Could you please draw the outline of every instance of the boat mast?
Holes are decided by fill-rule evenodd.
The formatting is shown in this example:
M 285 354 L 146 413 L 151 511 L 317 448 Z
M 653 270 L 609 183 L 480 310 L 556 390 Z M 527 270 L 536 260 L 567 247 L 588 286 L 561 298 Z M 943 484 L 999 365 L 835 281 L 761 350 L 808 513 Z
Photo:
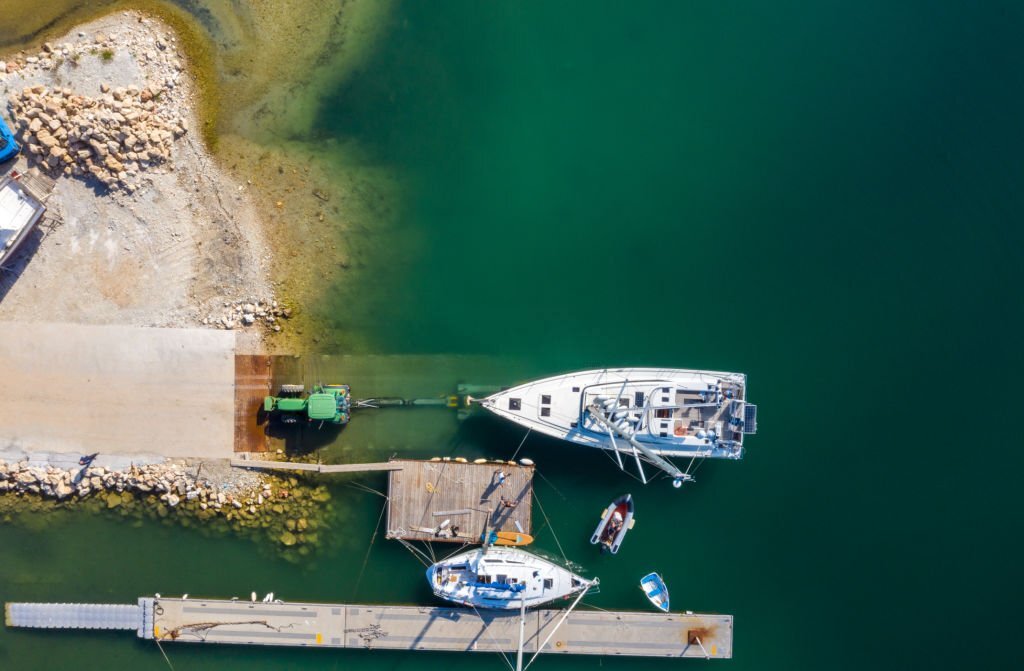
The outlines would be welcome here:
M 587 582 L 586 586 L 582 589 L 577 597 L 545 639 L 531 657 L 525 668 L 529 667 L 568 617 L 572 611 L 589 591 L 590 588 L 599 584 L 599 579 L 595 578 L 591 581 Z
M 521 600 L 519 631 L 519 639 L 516 662 L 516 671 L 523 671 L 523 657 L 525 633 L 525 597 L 522 597 Z
M 657 454 L 649 448 L 641 444 L 633 435 L 622 430 L 612 422 L 606 415 L 603 408 L 596 402 L 587 407 L 591 414 L 609 433 L 614 450 L 618 453 L 619 449 L 612 434 L 617 434 L 628 442 L 633 448 L 633 454 L 637 458 L 639 467 L 639 453 L 642 453 L 649 462 L 666 472 L 673 478 L 673 486 L 680 487 L 683 482 L 694 481 L 693 476 L 682 471 L 671 462 Z M 640 473 L 646 485 L 646 480 L 641 466 Z

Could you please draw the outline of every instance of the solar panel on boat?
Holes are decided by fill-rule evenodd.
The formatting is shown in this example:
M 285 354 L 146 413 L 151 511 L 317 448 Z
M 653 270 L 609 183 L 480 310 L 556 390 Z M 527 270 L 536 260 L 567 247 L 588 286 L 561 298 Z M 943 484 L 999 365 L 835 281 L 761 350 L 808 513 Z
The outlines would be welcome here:
M 755 434 L 757 429 L 757 405 L 748 403 L 745 407 L 743 433 L 746 434 Z

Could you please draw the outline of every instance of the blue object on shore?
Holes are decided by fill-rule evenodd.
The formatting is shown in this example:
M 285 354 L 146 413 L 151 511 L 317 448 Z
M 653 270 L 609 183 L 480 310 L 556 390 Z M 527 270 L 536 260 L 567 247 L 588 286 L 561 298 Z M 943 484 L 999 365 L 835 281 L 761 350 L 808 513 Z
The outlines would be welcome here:
M 5 162 L 17 155 L 20 150 L 20 146 L 16 141 L 11 130 L 2 117 L 0 117 L 0 163 Z

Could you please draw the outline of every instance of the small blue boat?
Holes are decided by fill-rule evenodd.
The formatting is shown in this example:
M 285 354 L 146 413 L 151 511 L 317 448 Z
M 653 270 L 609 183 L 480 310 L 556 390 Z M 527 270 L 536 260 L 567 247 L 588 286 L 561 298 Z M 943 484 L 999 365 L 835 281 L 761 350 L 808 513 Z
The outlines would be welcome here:
M 20 147 L 16 141 L 10 129 L 1 116 L 0 118 L 0 163 L 5 162 L 18 154 Z
M 650 573 L 642 578 L 640 582 L 641 587 L 652 604 L 660 610 L 667 613 L 670 607 L 669 600 L 669 594 L 666 586 L 660 575 L 656 573 Z

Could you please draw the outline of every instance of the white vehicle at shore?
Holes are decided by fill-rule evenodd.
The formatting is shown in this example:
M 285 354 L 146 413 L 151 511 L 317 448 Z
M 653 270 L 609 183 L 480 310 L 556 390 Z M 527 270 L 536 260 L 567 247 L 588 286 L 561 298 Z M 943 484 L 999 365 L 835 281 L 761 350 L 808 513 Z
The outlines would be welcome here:
M 41 198 L 23 183 L 22 176 L 14 171 L 0 179 L 0 267 L 7 265 L 41 219 L 46 210 Z
M 494 394 L 480 401 L 483 406 L 498 415 L 543 434 L 585 446 L 613 451 L 620 468 L 624 468 L 623 457 L 635 459 L 642 481 L 647 482 L 641 463 L 647 463 L 668 473 L 676 487 L 693 478 L 665 458 L 669 457 L 693 459 L 714 458 L 740 459 L 744 450 L 744 436 L 755 433 L 757 406 L 747 402 L 746 376 L 742 374 L 699 370 L 643 368 L 618 368 L 576 372 L 533 381 Z

